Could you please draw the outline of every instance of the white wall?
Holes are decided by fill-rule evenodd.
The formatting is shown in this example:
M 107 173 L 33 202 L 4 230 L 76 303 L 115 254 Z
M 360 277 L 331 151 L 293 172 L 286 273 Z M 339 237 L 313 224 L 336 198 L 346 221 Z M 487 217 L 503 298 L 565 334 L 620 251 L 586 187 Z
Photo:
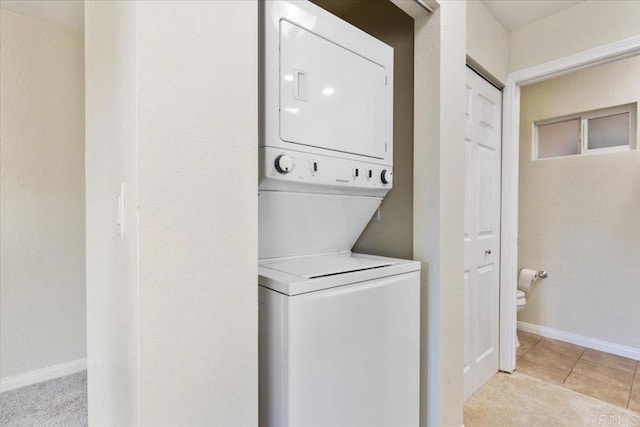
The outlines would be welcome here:
M 86 354 L 84 222 L 84 75 L 82 34 L 68 28 L 4 10 L 0 10 L 0 191 L 1 216 L 0 225 L 0 338 L 0 371 L 3 379 L 35 370 L 84 358 Z
M 502 25 L 495 19 L 480 0 L 472 0 L 467 2 L 467 34 L 466 39 L 468 55 L 494 77 L 503 84 L 506 83 L 508 52 L 508 39 L 509 35 Z
M 421 400 L 422 404 L 421 425 L 440 426 L 462 426 L 463 388 L 462 368 L 463 364 L 463 238 L 464 176 L 460 165 L 464 164 L 465 61 L 466 57 L 466 2 L 444 1 L 433 17 L 416 20 L 415 69 L 414 157 L 414 257 L 422 262 Z
M 89 340 L 89 422 L 98 425 L 211 425 L 240 426 L 257 425 L 257 71 L 257 3 L 253 1 L 210 2 L 154 1 L 143 2 L 89 2 L 86 7 L 87 71 L 87 143 L 88 229 Z M 118 241 L 114 220 L 116 195 L 120 181 L 127 181 L 127 239 Z
M 415 21 L 414 68 L 411 74 L 405 68 L 408 61 L 404 16 L 397 16 L 395 11 L 384 12 L 388 6 L 367 3 L 353 8 L 343 17 L 396 47 L 396 67 L 401 60 L 401 72 L 396 74 L 402 84 L 396 87 L 395 112 L 394 141 L 399 141 L 400 157 L 395 150 L 399 147 L 394 144 L 394 189 L 385 201 L 397 213 L 411 205 L 406 199 L 407 195 L 413 195 L 413 257 L 422 261 L 421 320 L 421 425 L 458 426 L 462 425 L 463 304 L 462 255 L 464 178 L 459 173 L 459 165 L 464 162 L 465 60 L 465 2 L 444 2 L 434 16 L 429 17 L 412 2 L 399 0 L 393 3 L 406 12 L 421 17 Z M 390 220 L 385 217 L 387 211 L 383 207 L 381 223 L 371 223 L 355 248 L 382 252 L 401 247 L 409 240 L 404 234 L 406 229 L 397 218 L 407 218 L 406 212 Z M 410 169 L 405 163 L 412 157 L 405 150 L 413 146 L 413 192 L 402 181 Z M 336 11 L 349 7 L 349 3 L 318 0 L 320 4 Z M 406 92 L 413 87 L 402 80 L 411 79 L 416 76 L 414 97 Z M 413 125 L 413 145 L 405 132 Z M 412 108 L 414 112 L 413 122 L 406 117 Z M 414 102 L 407 108 L 407 100 Z
M 256 151 L 257 13 L 255 2 L 137 2 L 137 46 L 131 35 L 114 25 L 110 38 L 136 47 L 139 202 L 139 223 L 140 417 L 141 424 L 175 424 L 256 425 L 257 421 L 257 303 L 255 283 L 257 250 Z M 416 99 L 414 231 L 414 252 L 423 263 L 423 402 L 422 425 L 462 425 L 463 285 L 462 281 L 463 179 L 458 167 L 464 160 L 465 2 L 446 2 L 427 25 L 420 25 L 416 53 L 417 91 L 426 95 Z M 113 43 L 104 33 L 95 42 Z M 111 193 L 99 197 L 114 201 Z M 102 83 L 96 78 L 91 84 L 99 87 Z M 111 182 L 120 178 L 109 172 Z M 103 140 L 103 149 L 111 147 Z
M 258 70 L 257 1 L 206 1 L 202 2 L 150 1 L 137 3 L 139 186 L 140 265 L 141 419 L 147 425 L 201 425 L 244 426 L 257 425 L 258 396 L 257 333 L 258 320 L 257 287 L 257 232 Z
M 640 1 L 622 1 L 588 0 L 520 28 L 509 33 L 509 72 L 557 59 L 592 48 L 630 37 L 640 35 Z
M 519 320 L 563 331 L 633 347 L 640 348 L 640 308 L 640 263 L 637 258 L 640 247 L 640 151 L 591 155 L 531 161 L 532 123 L 536 120 L 640 101 L 640 56 L 598 66 L 523 88 L 521 94 L 519 240 L 519 266 L 547 270 L 550 278 L 539 282 L 527 297 L 528 305 L 519 315 Z
M 136 425 L 139 420 L 139 321 L 137 192 L 138 178 L 136 125 L 136 12 L 134 2 L 116 2 L 88 1 L 85 5 L 86 101 L 86 120 L 87 310 L 88 384 L 89 425 Z M 127 190 L 125 213 L 125 240 L 120 238 L 116 224 L 117 200 L 121 182 L 126 182 Z

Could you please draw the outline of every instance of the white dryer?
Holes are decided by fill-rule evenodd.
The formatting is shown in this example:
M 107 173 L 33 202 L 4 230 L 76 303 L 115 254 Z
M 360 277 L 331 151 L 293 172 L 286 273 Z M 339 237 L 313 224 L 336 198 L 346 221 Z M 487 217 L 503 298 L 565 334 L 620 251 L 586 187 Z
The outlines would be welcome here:
M 261 36 L 259 211 L 260 422 L 261 426 L 417 426 L 419 421 L 420 266 L 418 262 L 351 253 L 351 249 L 393 184 L 393 48 L 307 1 L 268 0 L 260 2 Z

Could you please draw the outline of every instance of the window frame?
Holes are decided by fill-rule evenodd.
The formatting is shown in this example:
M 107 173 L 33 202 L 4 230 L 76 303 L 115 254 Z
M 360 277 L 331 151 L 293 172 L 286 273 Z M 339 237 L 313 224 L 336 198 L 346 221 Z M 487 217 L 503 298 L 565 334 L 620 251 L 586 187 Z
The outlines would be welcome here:
M 631 103 L 579 113 L 535 121 L 533 122 L 532 149 L 532 161 L 545 160 L 576 157 L 580 156 L 607 153 L 612 153 L 629 152 L 636 149 L 638 145 L 637 140 L 637 102 Z M 561 123 L 570 121 L 580 119 L 579 136 L 579 153 L 563 156 L 558 156 L 539 158 L 539 134 L 538 130 L 539 126 Z M 595 119 L 602 118 L 625 113 L 629 113 L 629 144 L 611 147 L 595 148 L 589 149 L 588 144 L 588 121 Z

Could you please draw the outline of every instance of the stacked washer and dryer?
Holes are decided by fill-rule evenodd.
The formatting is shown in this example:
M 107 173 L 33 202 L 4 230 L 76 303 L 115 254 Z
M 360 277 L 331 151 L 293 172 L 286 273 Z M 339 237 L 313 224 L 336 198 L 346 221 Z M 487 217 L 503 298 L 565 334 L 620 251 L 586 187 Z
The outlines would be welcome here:
M 265 1 L 261 2 L 261 123 L 259 189 L 259 295 L 260 425 L 265 426 L 418 426 L 419 418 L 420 266 L 418 262 L 354 253 L 350 251 L 393 184 L 393 48 L 307 1 Z

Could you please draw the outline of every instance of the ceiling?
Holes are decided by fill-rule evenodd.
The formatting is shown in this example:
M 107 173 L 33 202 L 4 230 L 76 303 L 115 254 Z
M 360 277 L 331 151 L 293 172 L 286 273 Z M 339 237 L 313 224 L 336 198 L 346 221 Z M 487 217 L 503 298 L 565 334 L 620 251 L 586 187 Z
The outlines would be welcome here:
M 582 2 L 584 0 L 481 0 L 489 11 L 503 26 L 507 31 L 511 31 L 575 5 Z
M 365 2 L 367 0 L 312 0 L 310 1 L 329 11 L 335 15 L 341 17 L 351 11 Z
M 84 4 L 83 0 L 0 0 L 0 8 L 9 10 L 13 12 L 66 26 L 79 31 L 83 31 L 84 23 Z
M 504 26 L 508 32 L 567 8 L 574 6 L 584 0 L 481 0 L 493 16 Z M 0 7 L 21 14 L 56 23 L 82 31 L 84 24 L 84 9 L 83 0 L 0 0 Z M 326 3 L 334 4 L 338 12 L 345 12 L 360 4 L 363 0 L 325 0 Z

